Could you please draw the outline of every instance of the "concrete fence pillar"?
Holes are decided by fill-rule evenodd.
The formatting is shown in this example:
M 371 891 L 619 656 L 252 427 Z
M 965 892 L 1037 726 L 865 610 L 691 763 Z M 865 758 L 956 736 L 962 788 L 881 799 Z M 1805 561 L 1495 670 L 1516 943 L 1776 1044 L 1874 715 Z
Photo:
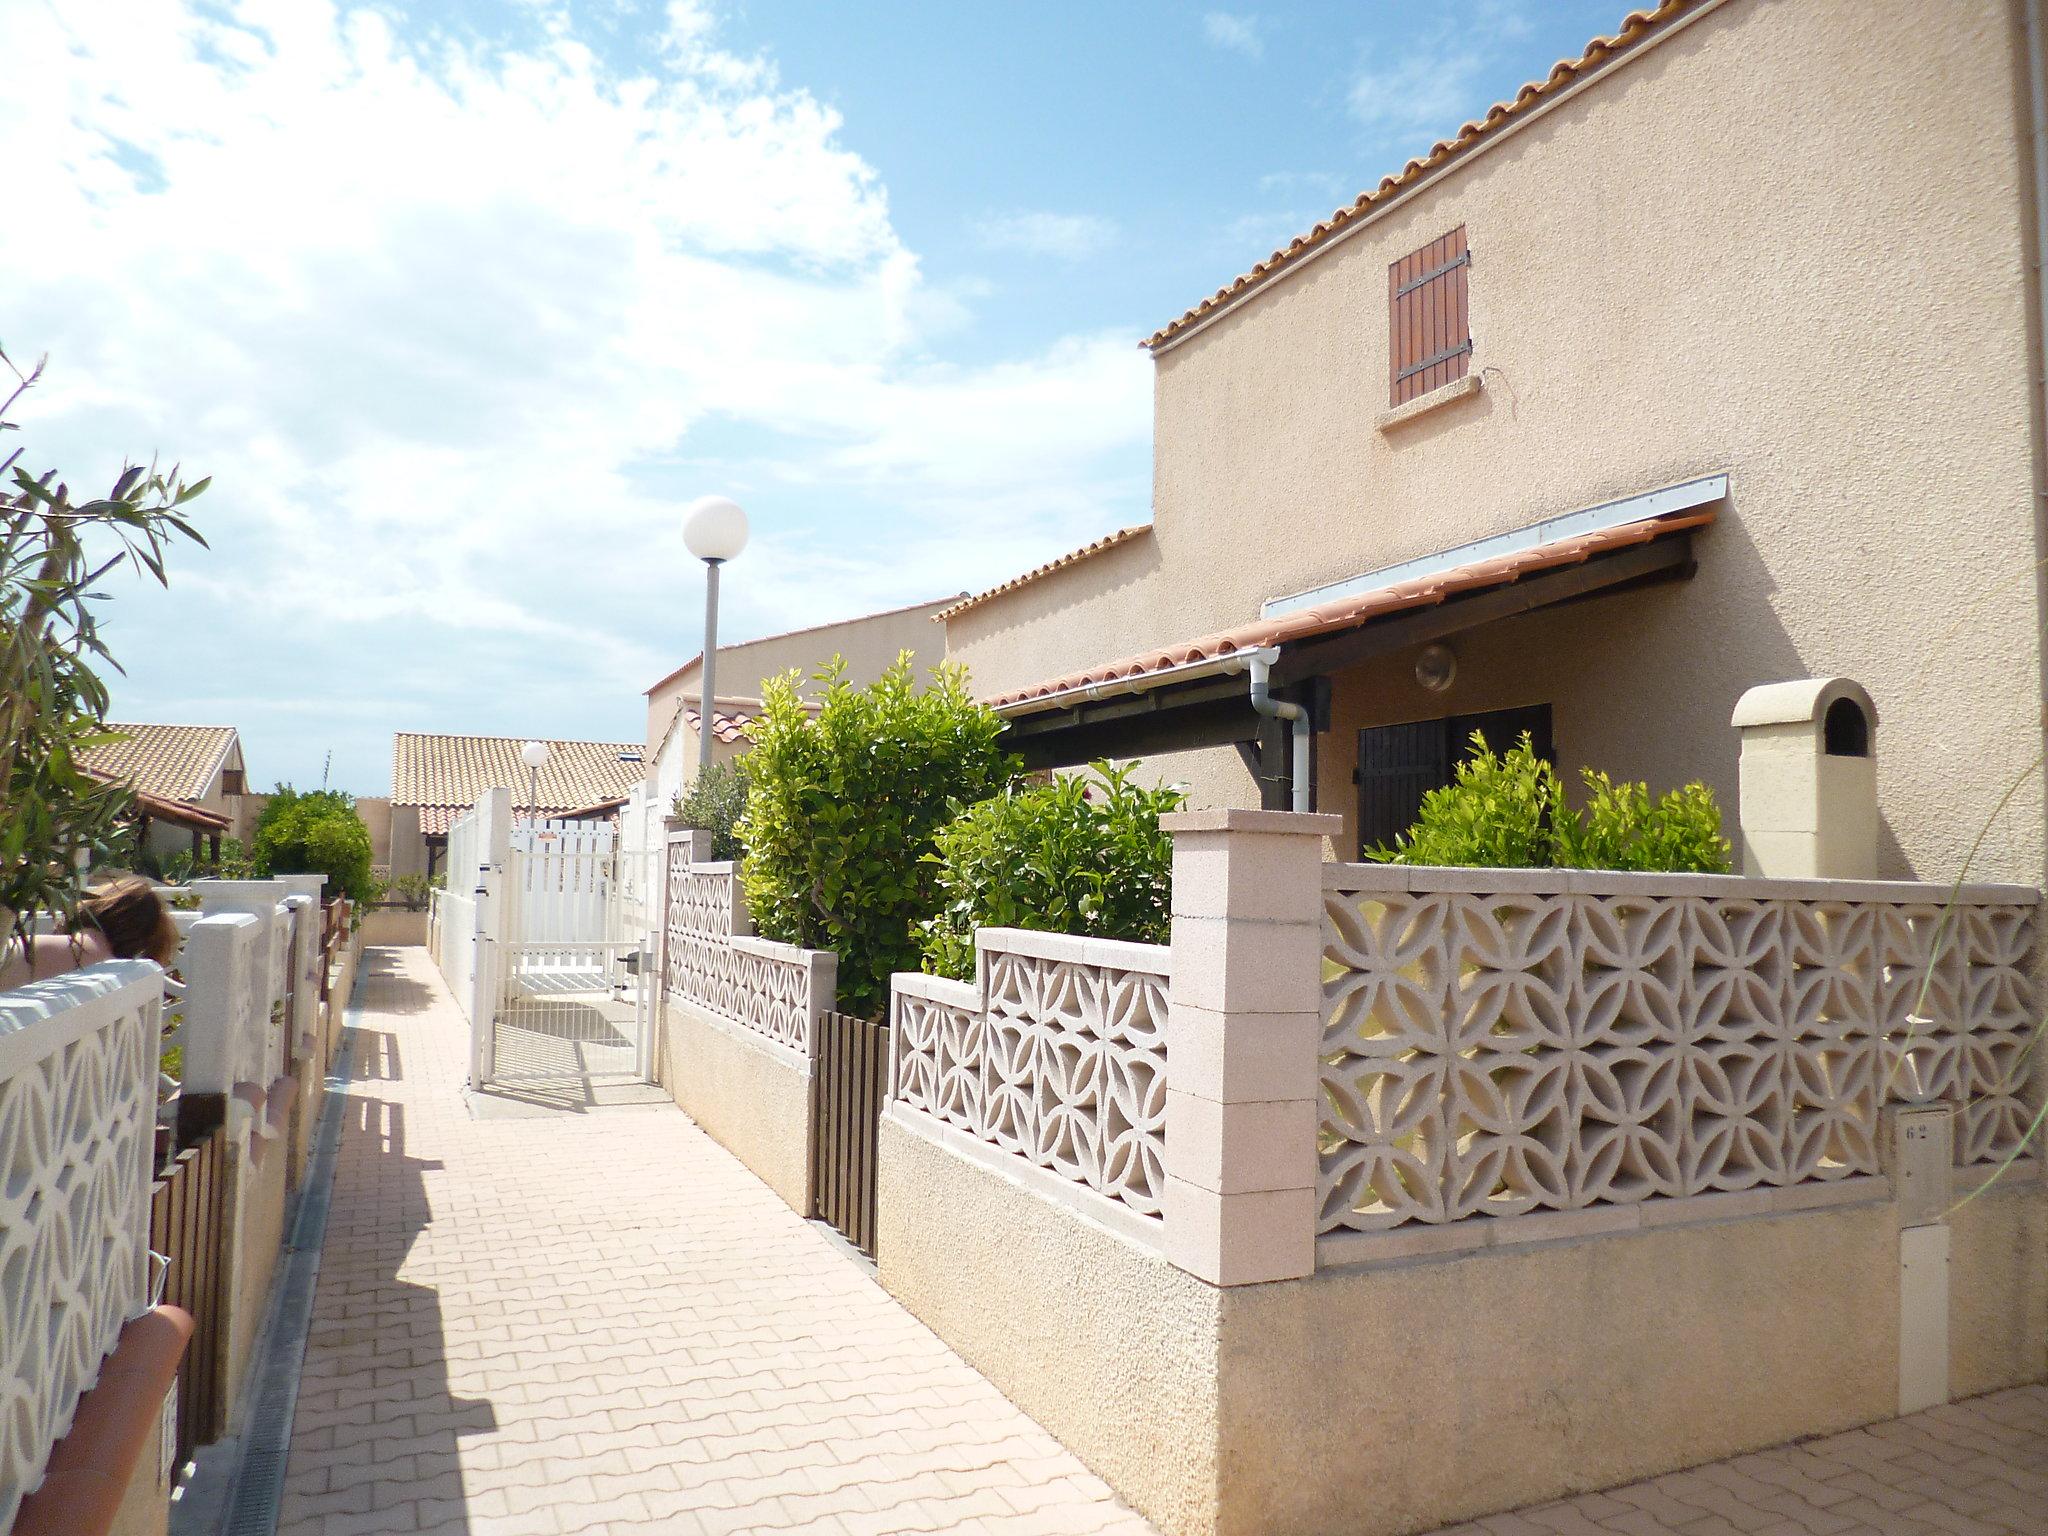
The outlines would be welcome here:
M 1341 833 L 1341 817 L 1265 811 L 1180 812 L 1161 821 L 1174 840 L 1164 1192 L 1165 1252 L 1171 1262 L 1214 1285 L 1239 1285 L 1303 1277 L 1314 1270 L 1317 1196 L 1318 1051 L 1321 1033 L 1322 875 L 1324 839 Z

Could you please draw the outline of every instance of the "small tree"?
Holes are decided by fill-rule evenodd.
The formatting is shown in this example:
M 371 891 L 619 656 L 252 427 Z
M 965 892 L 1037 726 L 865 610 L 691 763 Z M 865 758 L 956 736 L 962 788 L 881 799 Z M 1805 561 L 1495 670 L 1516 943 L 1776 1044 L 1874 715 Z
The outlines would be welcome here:
M 688 828 L 710 831 L 713 835 L 711 858 L 718 861 L 740 860 L 744 848 L 735 830 L 745 810 L 750 780 L 745 757 L 713 764 L 693 781 L 689 788 L 673 798 L 672 816 Z
M 95 586 L 123 560 L 166 585 L 166 551 L 175 537 L 205 542 L 177 511 L 209 483 L 184 484 L 175 467 L 167 474 L 131 465 L 123 470 L 106 496 L 78 501 L 54 470 L 32 476 L 15 451 L 0 459 L 0 931 L 25 943 L 34 912 L 46 910 L 68 925 L 74 920 L 84 870 L 120 852 L 125 840 L 120 820 L 134 804 L 129 790 L 88 773 L 84 754 L 119 737 L 104 728 L 110 698 L 98 666 L 119 668 L 98 634 L 94 605 L 104 599 Z M 42 376 L 43 361 L 25 375 L 0 350 L 0 361 L 16 382 L 0 406 L 0 432 L 18 430 L 7 413 Z
M 945 666 L 934 669 L 929 687 L 918 688 L 908 652 L 870 686 L 854 688 L 839 658 L 815 676 L 824 688 L 815 717 L 800 699 L 796 672 L 768 681 L 749 759 L 750 791 L 737 832 L 747 851 L 745 889 L 757 928 L 767 938 L 837 952 L 840 1007 L 870 1016 L 885 1002 L 891 972 L 918 968 L 917 926 L 937 908 L 937 868 L 925 860 L 957 805 L 978 801 L 1002 789 L 1015 774 L 1015 760 L 1000 746 L 1001 719 L 971 698 L 964 670 Z
M 373 902 L 379 894 L 379 885 L 372 873 L 373 850 L 369 831 L 356 811 L 353 797 L 341 791 L 321 790 L 300 793 L 287 784 L 279 784 L 263 810 L 254 833 L 253 860 L 258 877 L 290 873 L 326 874 L 329 895 L 344 895 L 358 904 Z
M 1175 787 L 1147 788 L 1132 781 L 1133 766 L 1096 763 L 1088 776 L 1069 775 L 1038 786 L 1014 787 L 961 811 L 939 832 L 930 862 L 937 866 L 938 909 L 918 933 L 928 971 L 964 980 L 973 977 L 975 929 L 983 927 L 1012 927 L 1154 943 L 1167 942 L 1171 907 L 1172 839 L 1160 829 L 1161 815 L 1181 808 L 1186 796 Z

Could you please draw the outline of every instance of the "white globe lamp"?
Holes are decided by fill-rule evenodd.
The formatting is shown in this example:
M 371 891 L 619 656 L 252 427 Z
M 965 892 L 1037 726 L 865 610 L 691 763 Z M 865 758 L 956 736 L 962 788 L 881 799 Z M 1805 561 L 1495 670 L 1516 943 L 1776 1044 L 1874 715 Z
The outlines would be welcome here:
M 529 819 L 537 819 L 537 788 L 538 772 L 549 762 L 550 750 L 546 742 L 531 739 L 523 744 L 520 750 L 520 759 L 529 770 Z
M 736 558 L 745 548 L 750 533 L 747 515 L 738 504 L 726 497 L 711 495 L 699 498 L 687 509 L 684 518 L 684 540 L 690 552 L 698 558 L 714 565 Z

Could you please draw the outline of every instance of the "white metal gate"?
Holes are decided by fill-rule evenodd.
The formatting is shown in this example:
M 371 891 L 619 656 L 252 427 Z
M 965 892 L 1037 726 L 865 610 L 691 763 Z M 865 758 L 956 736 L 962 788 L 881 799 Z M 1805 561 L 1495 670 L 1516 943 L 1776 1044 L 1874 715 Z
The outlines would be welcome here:
M 494 1000 L 480 1075 L 483 1081 L 508 1084 L 567 1079 L 620 1082 L 652 1081 L 652 933 L 637 850 L 617 850 L 611 827 L 542 820 L 514 825 L 493 926 L 500 937 L 489 945 L 490 976 L 482 991 Z
M 646 1080 L 651 1076 L 650 967 L 642 965 L 643 940 L 516 943 L 496 947 L 498 967 L 490 1073 L 492 1081 L 508 1083 L 567 1078 L 623 1081 Z

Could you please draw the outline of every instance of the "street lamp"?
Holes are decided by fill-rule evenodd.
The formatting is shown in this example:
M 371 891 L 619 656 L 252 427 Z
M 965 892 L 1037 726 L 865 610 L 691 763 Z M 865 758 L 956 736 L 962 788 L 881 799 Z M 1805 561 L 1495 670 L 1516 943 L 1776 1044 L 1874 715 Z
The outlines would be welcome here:
M 520 758 L 529 769 L 530 778 L 529 793 L 529 820 L 537 820 L 537 786 L 538 774 L 550 758 L 550 749 L 544 741 L 528 740 L 520 750 Z
M 686 510 L 683 529 L 686 547 L 707 565 L 706 609 L 700 682 L 699 778 L 708 772 L 712 762 L 713 718 L 715 707 L 715 668 L 720 565 L 742 553 L 748 539 L 748 520 L 741 506 L 726 497 L 712 495 L 699 498 Z

